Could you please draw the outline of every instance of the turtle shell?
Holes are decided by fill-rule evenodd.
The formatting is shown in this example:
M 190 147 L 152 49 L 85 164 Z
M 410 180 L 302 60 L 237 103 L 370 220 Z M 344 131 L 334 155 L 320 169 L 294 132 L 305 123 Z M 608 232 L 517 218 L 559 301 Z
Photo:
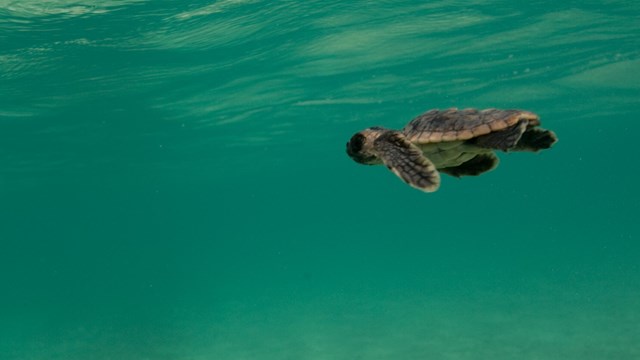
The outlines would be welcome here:
M 488 109 L 483 110 L 473 109 L 467 109 L 459 110 L 455 108 L 444 110 L 431 110 L 411 120 L 402 130 L 407 139 L 413 143 L 421 144 L 465 140 L 503 130 L 516 124 L 523 119 L 528 121 L 528 127 L 539 126 L 539 118 L 535 113 L 519 110 L 510 110 Z

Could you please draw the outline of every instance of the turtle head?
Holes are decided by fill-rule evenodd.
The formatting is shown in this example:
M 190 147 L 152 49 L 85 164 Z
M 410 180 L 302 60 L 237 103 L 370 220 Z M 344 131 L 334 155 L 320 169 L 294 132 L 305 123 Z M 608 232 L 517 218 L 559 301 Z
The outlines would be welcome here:
M 374 141 L 381 135 L 389 130 L 379 127 L 371 127 L 354 134 L 346 145 L 346 152 L 353 160 L 361 164 L 372 165 L 382 164 L 382 160 L 376 155 L 376 151 L 374 148 Z

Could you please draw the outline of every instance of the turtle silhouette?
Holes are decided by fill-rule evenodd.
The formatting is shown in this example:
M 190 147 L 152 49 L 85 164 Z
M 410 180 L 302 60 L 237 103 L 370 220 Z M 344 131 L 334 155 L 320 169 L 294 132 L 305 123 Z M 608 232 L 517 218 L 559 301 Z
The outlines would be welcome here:
M 387 129 L 380 127 L 371 127 L 354 134 L 346 145 L 347 154 L 356 162 L 369 165 L 384 164 L 394 173 L 411 186 L 426 192 L 436 191 L 440 184 L 440 172 L 457 177 L 479 175 L 495 168 L 499 161 L 494 150 L 509 151 L 525 151 L 534 152 L 550 148 L 557 140 L 556 135 L 551 131 L 539 127 L 540 123 L 538 116 L 531 112 L 520 110 L 485 109 L 485 110 L 452 108 L 445 110 L 431 110 L 413 119 L 400 131 Z

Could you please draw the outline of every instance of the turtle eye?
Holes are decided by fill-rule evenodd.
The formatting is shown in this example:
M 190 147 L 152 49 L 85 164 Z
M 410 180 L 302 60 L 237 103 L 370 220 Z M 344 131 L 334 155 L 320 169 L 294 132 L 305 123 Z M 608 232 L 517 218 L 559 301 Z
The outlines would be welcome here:
M 353 135 L 349 142 L 349 147 L 352 153 L 356 153 L 360 151 L 362 149 L 365 142 L 365 136 L 362 136 L 364 135 L 358 133 L 358 134 Z

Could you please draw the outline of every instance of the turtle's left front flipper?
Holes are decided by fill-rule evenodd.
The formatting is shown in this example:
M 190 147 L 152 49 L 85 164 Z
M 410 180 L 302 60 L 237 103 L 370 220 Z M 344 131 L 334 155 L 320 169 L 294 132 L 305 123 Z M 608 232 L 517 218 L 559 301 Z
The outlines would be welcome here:
M 420 190 L 427 192 L 433 192 L 437 190 L 440 184 L 440 176 L 433 163 L 423 155 L 423 152 L 416 146 L 407 140 L 402 133 L 395 131 L 387 131 L 379 136 L 374 142 L 374 147 L 379 157 L 387 167 L 399 177 L 411 186 Z

